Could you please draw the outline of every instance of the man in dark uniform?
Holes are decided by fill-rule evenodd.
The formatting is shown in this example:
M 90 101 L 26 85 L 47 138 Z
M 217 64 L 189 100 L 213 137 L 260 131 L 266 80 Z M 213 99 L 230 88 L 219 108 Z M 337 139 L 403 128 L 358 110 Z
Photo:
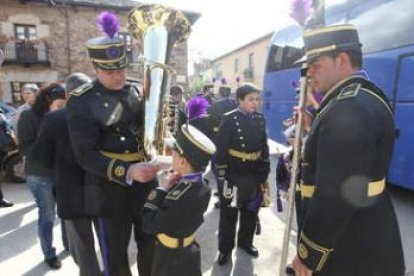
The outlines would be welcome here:
M 186 112 L 185 111 L 186 103 L 184 99 L 183 100 L 184 89 L 182 86 L 178 85 L 173 85 L 170 89 L 171 104 L 170 113 L 170 118 L 173 118 L 170 124 L 172 129 L 171 132 L 175 134 L 187 120 Z
M 232 110 L 237 108 L 237 102 L 233 99 L 231 97 L 231 88 L 227 86 L 221 86 L 219 89 L 219 93 L 220 99 L 212 104 L 208 111 L 210 120 L 213 128 L 214 133 L 217 134 L 221 120 L 224 114 Z
M 203 90 L 198 94 L 201 95 L 206 98 L 210 105 L 214 103 L 215 100 L 213 90 L 214 87 L 213 84 L 207 84 L 203 86 Z
M 236 226 L 240 212 L 240 220 L 237 245 L 251 256 L 258 257 L 258 251 L 253 245 L 253 238 L 258 217 L 258 213 L 263 197 L 261 186 L 266 182 L 270 168 L 269 159 L 269 151 L 265 126 L 265 120 L 262 114 L 258 113 L 260 90 L 251 84 L 244 84 L 237 89 L 236 94 L 239 104 L 239 108 L 226 114 L 223 118 L 220 126 L 216 141 L 217 150 L 216 155 L 216 164 L 219 181 L 224 182 L 220 196 L 221 203 L 219 229 L 219 255 L 218 262 L 221 266 L 227 263 L 234 247 Z
M 106 275 L 131 275 L 129 267 L 127 250 L 130 239 L 132 223 L 134 225 L 134 232 L 138 247 L 138 269 L 140 275 L 150 275 L 153 238 L 142 233 L 140 212 L 148 193 L 152 188 L 150 184 L 145 183 L 154 179 L 158 167 L 145 162 L 139 162 L 144 160 L 144 152 L 141 135 L 143 120 L 143 107 L 142 96 L 135 82 L 126 82 L 126 73 L 125 68 L 127 61 L 124 42 L 116 36 L 117 35 L 99 37 L 89 40 L 87 44 L 89 55 L 94 66 L 97 79 L 93 83 L 84 85 L 72 92 L 67 105 L 69 133 L 74 152 L 79 163 L 85 171 L 85 186 L 86 192 L 90 197 L 84 206 L 89 215 L 100 215 L 98 222 L 101 248 L 103 248 L 104 262 Z
M 382 276 L 403 276 L 405 268 L 399 229 L 392 203 L 386 189 L 385 177 L 392 154 L 395 133 L 393 112 L 387 99 L 383 92 L 361 75 L 362 59 L 361 46 L 356 28 L 352 25 L 339 25 L 307 31 L 304 35 L 306 54 L 309 66 L 308 75 L 315 88 L 324 93 L 324 98 L 315 115 L 305 146 L 302 167 L 302 217 L 298 232 L 299 238 L 296 257 L 293 262 L 296 275 L 363 276 L 369 275 Z
M 157 239 L 152 272 L 152 276 L 201 276 L 200 247 L 194 239 L 195 233 L 203 222 L 203 215 L 208 207 L 211 191 L 202 178 L 202 174 L 215 150 L 213 142 L 198 129 L 190 125 L 183 125 L 181 129 L 177 134 L 173 147 L 173 171 L 159 177 L 160 186 L 151 192 L 143 208 L 144 230 L 156 235 Z

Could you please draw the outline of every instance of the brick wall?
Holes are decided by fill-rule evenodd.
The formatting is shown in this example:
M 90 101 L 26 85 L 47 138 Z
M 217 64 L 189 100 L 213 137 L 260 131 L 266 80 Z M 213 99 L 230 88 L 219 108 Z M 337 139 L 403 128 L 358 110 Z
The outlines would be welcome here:
M 49 54 L 50 66 L 37 64 L 27 66 L 11 64 L 3 65 L 0 72 L 0 88 L 2 92 L 2 97 L 6 102 L 11 102 L 11 92 L 10 85 L 12 81 L 24 82 L 33 81 L 46 83 L 58 80 L 62 80 L 71 72 L 83 72 L 93 77 L 93 69 L 89 61 L 85 44 L 87 40 L 100 35 L 95 23 L 97 15 L 105 9 L 86 7 L 59 6 L 50 7 L 42 3 L 32 3 L 22 4 L 17 0 L 2 0 L 0 12 L 0 42 L 15 35 L 13 24 L 23 24 L 36 25 L 38 39 L 46 42 L 49 48 Z M 185 43 L 172 51 L 170 63 L 176 70 L 178 78 L 173 75 L 172 82 L 178 81 L 187 87 L 187 44 Z M 129 65 L 128 70 L 129 76 L 141 79 L 143 74 L 143 67 L 141 63 L 135 66 Z M 122 27 L 121 32 L 127 32 L 126 25 L 126 18 L 129 11 L 117 11 Z M 139 46 L 134 46 L 134 56 L 138 56 Z

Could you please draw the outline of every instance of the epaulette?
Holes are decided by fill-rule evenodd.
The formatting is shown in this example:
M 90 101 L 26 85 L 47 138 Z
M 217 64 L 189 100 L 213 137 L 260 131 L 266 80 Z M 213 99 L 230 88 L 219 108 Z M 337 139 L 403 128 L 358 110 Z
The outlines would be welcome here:
M 86 83 L 82 85 L 71 91 L 69 94 L 75 96 L 80 96 L 84 94 L 86 92 L 91 88 L 93 87 L 93 84 L 91 83 Z
M 142 82 L 138 79 L 136 78 L 127 77 L 126 81 L 129 82 L 136 82 L 140 83 Z
M 343 88 L 339 95 L 338 95 L 337 99 L 340 100 L 356 97 L 358 94 L 362 85 L 359 83 L 353 83 Z
M 177 185 L 171 190 L 169 192 L 165 198 L 165 199 L 172 200 L 177 200 L 190 189 L 193 183 L 191 182 L 182 182 Z
M 133 89 L 137 90 L 138 94 L 141 94 L 142 88 L 142 84 L 138 79 L 134 78 L 132 78 L 128 77 L 126 81 L 126 82 L 129 86 L 135 88 Z
M 224 116 L 228 116 L 237 111 L 239 109 L 235 108 L 237 109 L 234 109 L 228 112 L 224 113 Z

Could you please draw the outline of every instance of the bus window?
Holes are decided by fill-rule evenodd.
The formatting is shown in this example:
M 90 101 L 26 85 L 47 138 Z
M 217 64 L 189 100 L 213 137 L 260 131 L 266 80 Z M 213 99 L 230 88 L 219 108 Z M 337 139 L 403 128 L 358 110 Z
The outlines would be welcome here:
M 298 26 L 292 25 L 277 33 L 274 41 L 270 48 L 268 58 L 266 72 L 272 72 L 293 67 L 300 66 L 294 62 L 301 58 L 302 54 L 302 49 L 303 43 L 301 35 L 301 30 Z
M 300 65 L 295 63 L 295 62 L 301 58 L 303 54 L 301 48 L 299 48 L 288 46 L 281 47 L 276 45 L 272 45 L 269 53 L 267 65 L 267 72 L 271 72 L 296 67 Z

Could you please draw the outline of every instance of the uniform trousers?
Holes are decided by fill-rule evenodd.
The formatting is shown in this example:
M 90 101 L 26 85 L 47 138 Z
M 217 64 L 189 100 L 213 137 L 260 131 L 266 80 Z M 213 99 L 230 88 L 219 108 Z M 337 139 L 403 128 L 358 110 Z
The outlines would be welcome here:
M 248 247 L 252 246 L 253 242 L 253 238 L 255 230 L 258 217 L 258 211 L 255 212 L 250 210 L 244 206 L 240 208 L 229 207 L 222 204 L 220 210 L 219 233 L 219 251 L 225 254 L 230 253 L 234 247 L 235 243 L 235 235 L 237 222 L 240 214 L 239 231 L 238 229 L 237 245 L 240 247 Z
M 94 240 L 94 236 L 92 226 L 93 224 L 97 230 L 97 220 L 88 218 L 76 218 L 78 219 L 65 220 L 64 222 L 66 229 L 68 239 L 69 247 L 70 252 L 75 262 L 78 266 L 80 271 L 79 276 L 98 276 L 102 275 L 101 272 L 96 254 Z
M 151 275 L 152 262 L 154 249 L 154 236 L 147 234 L 142 231 L 142 220 L 140 216 L 131 214 L 126 216 L 115 216 L 99 218 L 98 221 L 98 231 L 104 266 L 104 276 L 131 276 L 131 272 L 129 267 L 128 254 L 128 247 L 131 236 L 131 230 L 134 229 L 134 236 L 138 250 L 137 261 L 138 271 L 140 276 L 147 276 Z

